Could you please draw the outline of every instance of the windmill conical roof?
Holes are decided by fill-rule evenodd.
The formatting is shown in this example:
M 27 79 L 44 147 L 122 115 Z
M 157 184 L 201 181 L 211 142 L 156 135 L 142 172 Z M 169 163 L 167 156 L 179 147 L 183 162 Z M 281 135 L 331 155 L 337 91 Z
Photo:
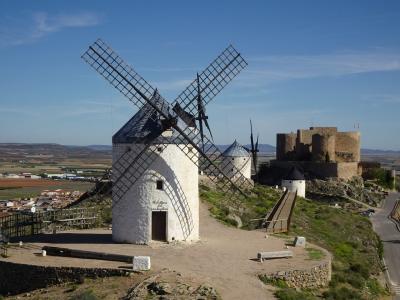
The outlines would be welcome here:
M 283 179 L 286 180 L 305 180 L 304 174 L 295 166 L 293 166 L 289 172 L 286 175 Z
M 156 139 L 163 131 L 163 127 L 160 118 L 160 113 L 152 107 L 154 106 L 147 103 L 127 122 L 113 135 L 112 140 L 113 144 L 122 143 L 136 143 L 138 144 L 149 143 L 160 144 Z M 188 143 L 178 132 L 174 131 L 171 136 L 164 136 L 162 141 L 163 143 L 178 144 L 186 144 Z M 160 97 L 157 93 L 152 99 L 153 102 L 165 115 L 169 115 L 169 108 L 164 106 L 162 101 L 156 101 Z M 198 139 L 195 132 L 186 132 L 189 137 L 196 143 Z
M 231 145 L 224 151 L 222 155 L 226 157 L 247 157 L 249 156 L 249 152 L 240 144 L 235 140 L 232 145 Z
M 129 121 L 125 123 L 117 133 L 115 133 L 112 139 L 114 143 L 132 143 L 136 142 L 139 143 L 151 140 L 156 137 L 160 134 L 162 130 L 162 126 L 160 121 L 158 117 L 158 113 L 154 110 L 150 104 L 145 104 Z

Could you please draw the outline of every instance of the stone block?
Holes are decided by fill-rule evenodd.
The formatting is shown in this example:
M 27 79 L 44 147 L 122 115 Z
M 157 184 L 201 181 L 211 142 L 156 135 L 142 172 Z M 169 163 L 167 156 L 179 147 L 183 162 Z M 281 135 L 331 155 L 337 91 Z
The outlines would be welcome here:
M 150 270 L 151 266 L 150 257 L 148 256 L 134 256 L 133 261 L 133 270 L 135 271 L 139 271 Z
M 306 245 L 306 239 L 305 237 L 297 236 L 296 238 L 295 236 L 294 245 L 296 247 L 305 247 Z
M 261 262 L 265 259 L 269 259 L 284 258 L 288 258 L 293 257 L 293 255 L 292 251 L 291 251 L 285 250 L 287 251 L 277 251 L 263 252 L 259 252 L 257 255 L 257 257 L 260 261 Z

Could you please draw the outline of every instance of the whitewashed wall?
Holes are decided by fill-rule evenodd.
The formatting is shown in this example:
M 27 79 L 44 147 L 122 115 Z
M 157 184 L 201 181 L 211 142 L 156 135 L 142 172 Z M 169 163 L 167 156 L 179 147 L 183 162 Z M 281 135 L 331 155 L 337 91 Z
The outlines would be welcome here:
M 167 211 L 167 240 L 192 241 L 199 239 L 199 203 L 198 180 L 198 168 L 176 145 L 172 144 L 167 146 L 158 158 L 138 181 L 130 189 L 120 201 L 114 205 L 112 212 L 113 216 L 113 240 L 119 242 L 141 244 L 147 244 L 151 239 L 151 212 L 159 210 Z M 115 144 L 113 148 L 113 164 L 125 152 L 127 147 L 143 147 L 143 145 Z M 164 190 L 156 190 L 156 180 L 164 180 Z M 118 183 L 113 186 L 113 191 L 118 188 Z M 199 157 L 196 152 L 196 160 Z
M 301 197 L 305 198 L 306 188 L 305 180 L 282 180 L 282 187 L 286 187 L 286 189 L 292 192 L 296 192 L 297 190 L 297 195 Z
M 223 170 L 227 175 L 229 177 L 234 177 L 235 174 L 239 169 L 243 176 L 249 179 L 251 178 L 251 159 L 248 155 L 248 157 L 235 157 L 225 156 L 222 162 L 222 166 Z M 235 170 L 236 167 L 237 170 Z

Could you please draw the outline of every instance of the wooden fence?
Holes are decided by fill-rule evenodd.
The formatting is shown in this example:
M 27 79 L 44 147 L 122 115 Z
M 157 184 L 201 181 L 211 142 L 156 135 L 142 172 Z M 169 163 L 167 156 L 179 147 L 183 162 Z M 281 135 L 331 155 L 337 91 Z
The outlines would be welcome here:
M 31 213 L 32 212 L 19 212 L 0 218 L 0 233 L 8 238 L 21 237 L 55 231 L 71 229 L 72 228 L 81 228 L 79 229 L 94 227 L 96 220 L 97 210 L 92 207 L 87 208 L 81 208 L 63 209 L 51 211 Z

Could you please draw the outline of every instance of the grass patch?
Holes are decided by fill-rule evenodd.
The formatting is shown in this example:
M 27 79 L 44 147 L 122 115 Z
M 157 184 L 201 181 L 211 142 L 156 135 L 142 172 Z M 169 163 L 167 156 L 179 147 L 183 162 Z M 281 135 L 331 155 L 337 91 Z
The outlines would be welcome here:
M 274 286 L 280 288 L 288 288 L 286 281 L 282 279 L 277 278 L 273 278 L 265 275 L 259 275 L 259 279 L 265 284 Z
M 309 260 L 320 260 L 325 257 L 325 253 L 322 250 L 310 247 L 307 247 L 306 250 L 309 256 Z
M 279 198 L 282 193 L 278 190 L 258 185 L 256 185 L 251 191 L 249 198 L 243 198 L 239 208 L 230 206 L 231 202 L 229 198 L 223 193 L 204 185 L 200 185 L 200 195 L 201 199 L 207 202 L 211 205 L 210 212 L 215 218 L 227 225 L 236 226 L 238 222 L 231 217 L 232 213 L 240 217 L 243 224 L 243 229 L 254 229 L 259 226 L 259 222 L 251 220 L 265 217 L 266 213 L 270 210 Z
M 275 296 L 279 299 L 284 300 L 317 300 L 318 298 L 311 293 L 312 292 L 302 291 L 298 291 L 292 288 L 284 288 L 275 292 Z M 351 299 L 350 297 L 346 300 Z
M 76 300 L 98 300 L 99 298 L 95 295 L 93 291 L 89 289 L 89 290 L 84 291 L 80 293 L 77 295 L 73 296 L 73 299 Z

